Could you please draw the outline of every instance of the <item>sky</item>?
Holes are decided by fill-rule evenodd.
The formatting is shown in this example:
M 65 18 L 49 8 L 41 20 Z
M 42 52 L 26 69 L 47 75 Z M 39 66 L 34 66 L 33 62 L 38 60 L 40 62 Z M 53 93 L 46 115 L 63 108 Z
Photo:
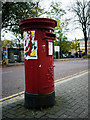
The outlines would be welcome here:
M 74 0 L 41 0 L 41 4 L 40 2 L 41 7 L 46 9 L 47 11 L 48 9 L 48 8 L 51 2 L 53 1 L 56 2 L 54 1 L 58 2 L 59 1 L 60 2 L 61 1 L 62 5 L 61 3 L 61 7 L 68 13 L 63 17 L 65 18 L 69 18 L 73 16 L 73 14 L 68 11 L 67 10 L 67 6 L 69 6 Z M 67 35 L 68 40 L 75 40 L 75 36 L 76 38 L 77 39 L 83 39 L 83 31 L 82 33 L 81 29 L 74 29 L 75 27 L 76 26 L 74 22 L 69 22 L 68 29 L 69 27 L 69 32 L 68 30 L 66 37 Z M 15 38 L 12 34 L 11 32 L 4 34 L 4 38 L 6 38 L 10 40 L 11 38 Z M 36 0 L 31 0 L 34 1 Z
M 67 10 L 68 8 L 75 0 L 41 0 L 44 1 L 45 1 L 43 5 L 43 2 L 41 3 L 42 7 L 46 8 L 47 11 L 50 4 L 52 1 L 55 2 L 56 1 L 57 2 L 61 2 L 62 3 L 61 6 L 67 13 L 64 17 L 65 18 L 71 18 L 73 15 L 73 13 L 72 13 Z M 76 24 L 75 23 L 70 21 L 68 26 L 69 30 L 69 32 L 68 30 L 66 37 L 67 35 L 68 40 L 75 40 L 75 36 L 76 38 L 77 39 L 83 39 L 83 33 L 81 29 L 75 29 Z

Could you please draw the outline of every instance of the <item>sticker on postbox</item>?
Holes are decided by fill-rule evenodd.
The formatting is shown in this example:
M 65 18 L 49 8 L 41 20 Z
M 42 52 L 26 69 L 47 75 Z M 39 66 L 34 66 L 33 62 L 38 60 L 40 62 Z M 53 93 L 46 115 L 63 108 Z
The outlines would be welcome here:
M 48 44 L 49 50 L 48 55 L 53 55 L 53 43 L 52 42 L 48 42 Z
M 37 59 L 37 40 L 34 40 L 35 36 L 35 31 L 26 31 L 23 33 L 24 39 L 24 57 L 26 60 L 33 59 Z

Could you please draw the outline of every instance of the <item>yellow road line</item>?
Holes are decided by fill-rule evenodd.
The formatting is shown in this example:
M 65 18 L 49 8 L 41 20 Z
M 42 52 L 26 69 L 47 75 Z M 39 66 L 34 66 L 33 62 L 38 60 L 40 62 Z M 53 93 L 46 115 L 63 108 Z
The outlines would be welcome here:
M 80 76 L 89 72 L 87 71 L 83 72 L 81 74 L 73 75 L 72 77 L 68 77 L 68 78 L 61 80 L 63 79 L 58 80 L 55 84 L 61 83 L 72 79 Z
M 0 104 L 1 104 L 8 101 L 15 99 L 23 95 L 24 94 L 17 96 L 9 99 L 2 102 L 0 102 Z
M 15 94 L 12 95 L 4 98 L 0 99 L 0 104 L 5 103 L 3 102 L 9 101 L 15 98 L 17 98 L 23 95 L 25 91 L 22 91 L 22 92 Z M 73 77 L 77 75 L 79 75 L 85 72 L 90 71 L 90 69 L 86 70 L 85 70 L 75 74 L 62 78 L 55 81 L 54 83 L 57 83 L 65 80 L 66 79 Z
M 56 80 L 54 83 L 56 83 L 64 80 L 75 76 L 81 74 L 85 72 L 90 71 L 90 69 L 86 70 L 85 70 L 78 73 L 73 74 L 69 76 Z
M 0 99 L 0 102 L 4 100 L 9 99 L 13 97 L 18 96 L 24 93 L 24 91 L 22 91 L 22 92 L 14 94 L 10 96 Z

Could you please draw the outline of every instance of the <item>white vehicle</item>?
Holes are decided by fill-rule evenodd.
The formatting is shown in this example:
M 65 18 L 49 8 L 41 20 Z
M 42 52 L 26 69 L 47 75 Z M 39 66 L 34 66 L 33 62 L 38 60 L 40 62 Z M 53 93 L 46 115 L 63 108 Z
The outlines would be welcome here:
M 16 63 L 18 59 L 18 55 L 14 55 L 14 60 Z
M 63 56 L 61 57 L 66 58 L 66 55 L 64 54 L 61 55 Z

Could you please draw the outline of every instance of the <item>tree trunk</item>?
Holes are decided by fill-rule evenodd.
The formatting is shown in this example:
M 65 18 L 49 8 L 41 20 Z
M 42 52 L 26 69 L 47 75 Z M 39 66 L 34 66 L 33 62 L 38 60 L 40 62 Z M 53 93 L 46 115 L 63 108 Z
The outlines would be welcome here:
M 85 29 L 84 33 L 85 45 L 85 55 L 87 55 L 87 34 Z
M 61 47 L 62 47 L 61 43 L 62 45 L 61 40 L 60 38 L 60 57 L 61 59 L 62 57 L 62 48 Z
M 60 45 L 60 58 L 62 58 L 62 50 Z

